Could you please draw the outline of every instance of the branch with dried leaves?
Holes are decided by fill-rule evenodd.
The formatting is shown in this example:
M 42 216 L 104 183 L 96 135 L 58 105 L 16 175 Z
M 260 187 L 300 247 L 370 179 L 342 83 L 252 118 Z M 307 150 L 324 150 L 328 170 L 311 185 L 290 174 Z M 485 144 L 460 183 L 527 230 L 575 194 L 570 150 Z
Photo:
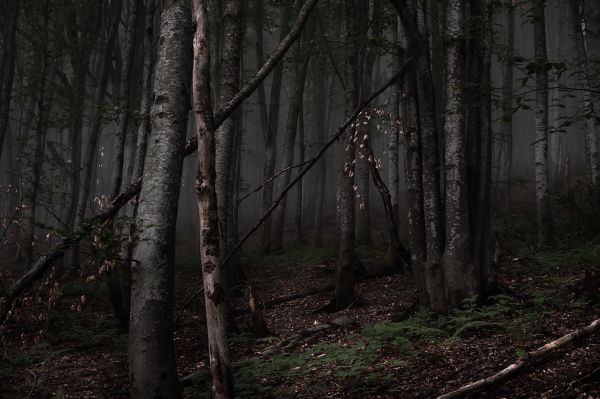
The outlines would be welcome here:
M 48 271 L 54 262 L 62 257 L 67 250 L 90 234 L 98 224 L 102 224 L 112 219 L 125 204 L 139 193 L 141 188 L 141 181 L 140 179 L 123 190 L 108 206 L 105 210 L 94 217 L 83 222 L 81 226 L 69 236 L 65 236 L 46 253 L 40 257 L 33 267 L 14 283 L 7 295 L 0 299 L 0 325 L 4 322 L 12 306 L 13 301 L 17 298 Z M 307 0 L 299 11 L 293 26 L 285 37 L 248 83 L 221 109 L 216 112 L 214 117 L 215 129 L 219 127 L 245 99 L 249 97 L 270 73 L 292 45 L 299 37 L 306 23 L 311 12 L 319 0 Z M 185 156 L 190 155 L 197 150 L 197 136 L 187 142 L 185 146 Z
M 1 299 L 0 308 L 0 325 L 5 321 L 13 305 L 14 300 L 29 288 L 33 283 L 39 279 L 50 269 L 54 262 L 62 257 L 67 250 L 89 235 L 99 227 L 112 220 L 117 214 L 121 208 L 139 192 L 141 185 L 141 180 L 138 180 L 126 189 L 112 201 L 108 204 L 106 208 L 95 216 L 84 223 L 77 229 L 67 236 L 63 236 L 58 243 L 53 246 L 49 251 L 42 255 L 34 265 L 18 280 L 14 283 L 6 295 Z
M 537 349 L 528 353 L 516 362 L 503 369 L 503 370 L 493 375 L 468 384 L 458 389 L 438 397 L 437 399 L 447 399 L 463 397 L 470 394 L 503 381 L 515 375 L 517 372 L 542 360 L 551 353 L 566 346 L 576 340 L 590 337 L 600 329 L 600 319 L 596 319 L 589 325 L 565 335 L 558 339 L 548 343 Z

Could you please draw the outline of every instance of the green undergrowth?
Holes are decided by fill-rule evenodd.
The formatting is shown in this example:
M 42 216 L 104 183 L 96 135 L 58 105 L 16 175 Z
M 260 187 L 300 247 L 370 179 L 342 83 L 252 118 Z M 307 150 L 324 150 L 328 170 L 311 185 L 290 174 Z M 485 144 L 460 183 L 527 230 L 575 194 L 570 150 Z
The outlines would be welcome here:
M 273 274 L 285 273 L 289 271 L 296 271 L 308 267 L 316 265 L 325 265 L 335 263 L 337 257 L 337 253 L 334 248 L 327 247 L 317 248 L 306 246 L 290 246 L 281 251 L 277 251 L 266 254 L 257 249 L 250 249 L 242 253 L 240 260 L 244 266 L 254 269 L 258 272 Z

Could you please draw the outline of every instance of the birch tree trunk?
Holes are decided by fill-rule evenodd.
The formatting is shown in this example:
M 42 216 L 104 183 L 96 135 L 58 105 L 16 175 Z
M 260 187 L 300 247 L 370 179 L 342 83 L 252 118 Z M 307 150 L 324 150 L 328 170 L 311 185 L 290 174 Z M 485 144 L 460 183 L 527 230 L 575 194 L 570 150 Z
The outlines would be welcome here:
M 538 239 L 538 244 L 540 248 L 555 246 L 554 231 L 548 183 L 548 74 L 546 69 L 547 57 L 545 20 L 545 0 L 532 0 L 533 12 L 534 43 L 536 70 L 536 99 L 535 118 L 536 122 L 535 149 L 535 174 Z
M 196 28 L 194 36 L 193 98 L 198 144 L 198 170 L 196 191 L 198 198 L 200 225 L 200 244 L 209 348 L 210 367 L 212 378 L 212 396 L 217 399 L 233 398 L 233 380 L 226 331 L 227 310 L 226 305 L 226 290 L 223 279 L 223 271 L 221 267 L 220 244 L 216 180 L 216 158 L 215 125 L 213 118 L 210 88 L 210 60 L 208 18 L 206 5 L 203 0 L 193 0 L 193 17 Z
M 154 84 L 154 100 L 151 113 L 151 137 L 148 148 L 148 157 L 153 160 L 144 169 L 136 226 L 138 231 L 137 244 L 133 252 L 131 306 L 129 340 L 131 398 L 180 398 L 174 342 L 173 323 L 174 289 L 174 256 L 177 207 L 181 178 L 189 104 L 189 78 L 191 71 L 191 17 L 187 1 L 167 1 L 162 11 L 160 45 Z

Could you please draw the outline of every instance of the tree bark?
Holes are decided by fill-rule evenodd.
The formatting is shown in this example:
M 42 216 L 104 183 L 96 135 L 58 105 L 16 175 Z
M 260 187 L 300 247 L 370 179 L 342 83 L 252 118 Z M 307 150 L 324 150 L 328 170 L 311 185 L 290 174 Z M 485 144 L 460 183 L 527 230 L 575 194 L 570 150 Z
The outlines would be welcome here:
M 421 294 L 423 298 L 427 296 L 428 307 L 436 311 L 444 311 L 446 308 L 443 269 L 441 263 L 441 258 L 444 247 L 444 229 L 442 215 L 438 137 L 436 125 L 436 110 L 434 89 L 429 57 L 429 46 L 425 34 L 421 32 L 418 24 L 416 11 L 411 10 L 405 1 L 397 0 L 390 0 L 394 6 L 399 15 L 406 35 L 409 54 L 413 57 L 416 77 L 416 92 L 418 103 L 419 126 L 421 137 L 421 153 L 427 155 L 421 157 L 422 166 L 421 170 L 422 178 L 424 227 L 426 242 L 425 255 L 425 261 L 422 273 L 426 292 Z
M 399 150 L 401 129 L 400 110 L 400 100 L 401 82 L 398 82 L 396 86 L 392 88 L 390 95 L 390 103 L 391 107 L 390 116 L 390 137 L 388 147 L 388 164 L 389 186 L 390 198 L 396 225 L 400 227 L 400 186 L 399 163 Z M 397 16 L 392 24 L 392 40 L 393 48 L 395 52 L 392 57 L 392 69 L 397 72 L 401 66 L 401 56 L 399 36 L 399 22 Z
M 591 85 L 592 76 L 593 72 L 590 69 L 587 18 L 584 0 L 569 0 L 569 4 L 571 9 L 571 18 L 578 58 L 582 64 L 583 75 L 582 79 L 584 89 L 583 93 L 585 120 L 585 134 L 588 150 L 588 159 L 591 182 L 596 188 L 600 185 L 600 148 L 596 124 L 592 116 L 594 112 L 593 96 L 588 89 Z
M 336 275 L 336 285 L 334 307 L 339 310 L 346 308 L 354 301 L 354 275 L 353 264 L 356 260 L 355 247 L 355 195 L 354 190 L 355 126 L 351 126 L 344 134 L 343 141 L 342 166 L 339 171 L 336 195 L 336 203 L 339 232 L 339 251 Z M 359 97 L 359 79 L 357 67 L 358 53 L 358 45 L 352 36 L 357 30 L 357 9 L 355 0 L 345 0 L 346 39 L 351 43 L 347 46 L 345 58 L 345 115 L 349 116 L 358 103 Z
M 220 242 L 216 179 L 216 154 L 215 125 L 213 117 L 210 89 L 210 62 L 208 20 L 206 4 L 203 0 L 193 0 L 193 16 L 196 28 L 194 40 L 193 100 L 198 142 L 198 172 L 196 189 L 200 219 L 200 242 L 209 348 L 210 367 L 212 378 L 212 393 L 214 398 L 220 399 L 233 398 L 233 380 L 226 331 L 227 310 L 226 303 L 226 292 L 220 254 Z
M 292 166 L 294 158 L 294 152 L 298 127 L 298 121 L 303 102 L 304 91 L 306 79 L 310 58 L 310 44 L 311 38 L 305 35 L 301 43 L 297 44 L 298 48 L 293 58 L 296 58 L 294 88 L 290 101 L 286 127 L 286 133 L 284 141 L 281 170 L 289 169 Z M 283 239 L 285 219 L 287 204 L 287 197 L 284 197 L 279 206 L 274 214 L 271 249 L 276 250 L 280 250 L 283 246 Z M 288 170 L 279 177 L 278 184 L 278 192 L 282 192 L 282 189 L 290 182 L 291 176 L 291 170 Z
M 173 331 L 174 281 L 174 255 L 177 208 L 181 178 L 189 104 L 188 87 L 191 70 L 191 18 L 187 1 L 167 1 L 162 12 L 160 46 L 154 84 L 154 100 L 151 113 L 151 137 L 148 148 L 148 158 L 154 160 L 144 168 L 137 221 L 137 244 L 133 252 L 131 306 L 129 343 L 131 398 L 180 398 Z
M 242 31 L 241 0 L 224 0 L 223 5 L 223 12 L 220 17 L 222 22 L 222 31 L 220 48 L 221 52 L 219 61 L 220 69 L 220 77 L 218 93 L 217 106 L 222 107 L 233 98 L 240 88 L 240 66 Z M 229 241 L 228 234 L 230 227 L 230 207 L 233 206 L 228 195 L 230 191 L 230 182 L 231 166 L 234 161 L 233 150 L 235 139 L 235 114 L 224 120 L 223 124 L 216 130 L 216 166 L 217 174 L 216 189 L 218 201 L 220 244 L 222 253 L 227 253 Z
M 536 122 L 535 149 L 535 167 L 536 201 L 538 238 L 538 244 L 539 248 L 553 247 L 555 243 L 552 214 L 548 183 L 548 73 L 546 69 L 547 57 L 545 20 L 545 0 L 532 0 L 533 12 L 534 43 L 536 70 L 535 82 L 536 98 L 535 118 Z
M 265 147 L 265 157 L 263 169 L 263 178 L 265 185 L 262 194 L 261 210 L 263 213 L 271 206 L 273 197 L 274 183 L 271 178 L 275 172 L 276 158 L 280 103 L 280 99 L 284 68 L 284 62 L 282 61 L 276 65 L 273 75 L 270 97 L 269 109 L 265 126 L 263 126 Z M 291 16 L 293 2 L 286 2 L 281 11 L 280 41 L 283 40 L 289 29 L 289 24 Z M 271 220 L 269 217 L 265 222 L 261 231 L 261 244 L 263 251 L 269 251 L 271 240 Z M 257 43 L 257 59 L 259 63 L 263 61 L 263 51 L 262 28 L 259 36 L 257 31 L 260 47 Z M 264 108 L 266 113 L 266 100 L 264 100 Z M 262 13 L 263 9 L 258 12 Z
M 304 197 L 303 183 L 302 179 L 297 183 L 296 204 L 295 222 L 296 228 L 296 243 L 301 245 L 304 244 L 303 221 L 303 195 Z M 304 106 L 302 103 L 300 110 L 299 117 L 299 132 L 298 136 L 299 156 L 299 164 L 303 164 L 305 161 L 305 136 L 304 111 Z M 299 171 L 301 174 L 303 168 L 302 166 Z
M 497 209 L 507 218 L 510 214 L 511 197 L 512 179 L 512 157 L 513 153 L 512 148 L 514 102 L 513 97 L 514 75 L 515 6 L 510 5 L 506 12 L 506 46 L 507 56 L 503 66 L 502 85 L 502 116 L 501 127 L 502 131 L 500 139 L 499 147 L 498 161 L 496 165 L 498 169 L 498 173 L 496 181 L 498 189 L 497 204 Z
M 0 159 L 1 159 L 6 133 L 8 127 L 11 101 L 17 50 L 17 45 L 16 36 L 20 6 L 20 0 L 14 0 L 7 5 L 8 11 L 5 17 L 6 23 L 4 29 L 4 43 L 2 55 L 2 63 L 0 66 Z
M 461 304 L 463 299 L 478 291 L 478 275 L 471 257 L 471 238 L 469 226 L 468 191 L 466 164 L 466 150 L 467 144 L 465 132 L 466 123 L 464 106 L 465 68 L 465 45 L 464 32 L 466 5 L 464 0 L 453 0 L 448 3 L 448 18 L 446 90 L 445 131 L 446 209 L 446 241 L 443 261 L 447 304 L 448 309 Z

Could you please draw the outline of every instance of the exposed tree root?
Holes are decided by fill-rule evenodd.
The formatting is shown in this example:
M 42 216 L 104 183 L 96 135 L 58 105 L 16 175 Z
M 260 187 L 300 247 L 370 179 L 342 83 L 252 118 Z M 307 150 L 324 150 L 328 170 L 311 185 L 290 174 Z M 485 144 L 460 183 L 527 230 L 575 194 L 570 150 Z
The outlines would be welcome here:
M 525 368 L 541 361 L 549 354 L 554 351 L 564 347 L 573 341 L 591 336 L 600 329 L 600 319 L 597 319 L 589 325 L 583 328 L 574 331 L 558 339 L 548 343 L 537 349 L 528 353 L 516 362 L 503 369 L 503 370 L 493 375 L 468 384 L 458 389 L 440 396 L 436 399 L 449 399 L 462 397 L 503 381 L 511 377 L 521 370 Z

